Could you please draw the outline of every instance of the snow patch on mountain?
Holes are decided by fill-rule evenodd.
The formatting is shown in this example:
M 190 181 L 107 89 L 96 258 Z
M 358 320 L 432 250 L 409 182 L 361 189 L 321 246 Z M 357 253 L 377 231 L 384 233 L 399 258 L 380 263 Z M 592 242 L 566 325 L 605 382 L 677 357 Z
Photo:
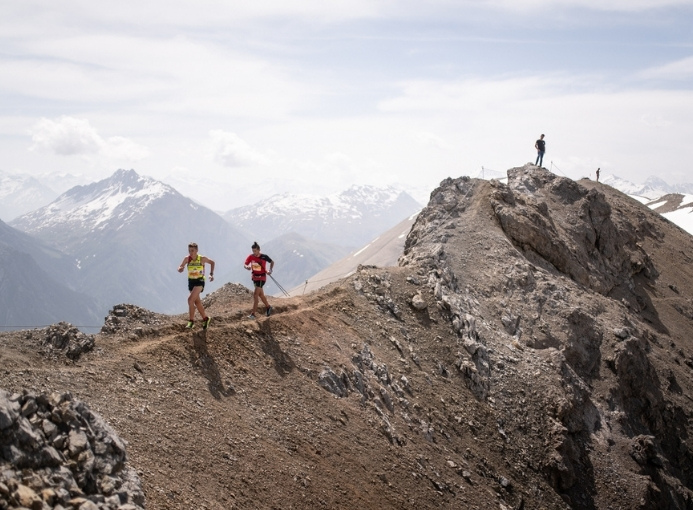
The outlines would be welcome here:
M 117 220 L 121 225 L 139 214 L 148 206 L 167 194 L 172 194 L 176 192 L 169 186 L 153 179 L 137 175 L 134 171 L 119 170 L 114 175 L 107 179 L 88 186 L 78 186 L 65 193 L 49 205 L 25 216 L 23 220 L 25 230 L 38 230 L 49 229 L 56 225 L 79 224 L 81 229 L 91 230 L 103 228 L 110 220 Z
M 600 182 L 615 188 L 660 214 L 689 233 L 693 235 L 693 183 L 670 185 L 660 178 L 655 176 L 648 177 L 644 184 L 635 184 L 625 179 L 612 175 L 607 175 Z
M 692 235 L 693 235 L 693 208 L 689 207 L 685 207 L 672 212 L 661 214 L 665 217 Z
M 693 193 L 693 183 L 683 183 L 672 185 L 669 184 L 659 177 L 655 176 L 650 176 L 641 184 L 636 184 L 632 182 L 614 175 L 605 175 L 600 181 L 624 193 L 640 200 L 651 201 L 670 193 Z
M 354 186 L 342 192 L 324 196 L 285 193 L 277 194 L 254 204 L 233 209 L 224 214 L 224 218 L 230 223 L 252 233 L 252 237 L 261 242 L 273 239 L 291 232 L 296 232 L 308 238 L 353 248 L 362 246 L 384 231 L 399 223 L 403 217 L 407 217 L 421 209 L 421 205 L 407 193 L 394 186 L 382 188 L 367 186 Z
M 236 218 L 242 221 L 264 216 L 276 216 L 289 217 L 294 215 L 317 216 L 334 219 L 360 219 L 364 217 L 364 210 L 385 209 L 391 204 L 395 202 L 402 192 L 394 187 L 378 188 L 371 186 L 354 186 L 343 192 L 337 193 L 322 197 L 308 194 L 293 194 L 289 193 L 277 194 L 250 206 L 246 206 L 229 211 Z
M 160 260 L 179 261 L 190 241 L 198 242 L 204 251 L 220 261 L 243 260 L 250 241 L 213 211 L 191 201 L 166 184 L 148 177 L 141 177 L 133 170 L 118 170 L 111 177 L 89 185 L 71 188 L 48 206 L 16 218 L 10 225 L 55 247 L 75 260 L 80 269 L 71 281 L 78 292 L 94 296 L 100 303 L 129 302 L 159 311 L 182 311 L 187 308 L 177 292 L 184 287 L 184 276 Z M 218 282 L 246 280 L 247 275 L 241 264 L 222 263 L 218 267 Z M 204 291 L 215 290 L 216 281 L 208 284 Z M 134 253 L 137 259 L 137 271 L 132 270 Z
M 47 204 L 57 196 L 57 193 L 36 178 L 26 175 L 13 174 L 0 172 L 0 219 L 4 221 L 9 221 L 21 215 L 34 210 Z
M 693 194 L 668 194 L 645 205 L 657 212 L 689 233 L 693 235 Z

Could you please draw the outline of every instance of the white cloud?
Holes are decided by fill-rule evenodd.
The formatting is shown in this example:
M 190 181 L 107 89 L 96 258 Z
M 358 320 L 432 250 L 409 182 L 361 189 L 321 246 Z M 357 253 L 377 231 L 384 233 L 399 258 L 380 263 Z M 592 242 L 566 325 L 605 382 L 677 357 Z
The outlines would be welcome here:
M 175 113 L 245 117 L 281 117 L 310 103 L 306 93 L 314 94 L 316 87 L 307 88 L 289 75 L 290 71 L 280 63 L 273 63 L 251 54 L 209 41 L 185 37 L 147 38 L 107 33 L 60 37 L 43 37 L 20 42 L 24 56 L 20 59 L 0 54 L 0 92 L 19 96 L 96 105 L 101 110 L 104 104 L 117 108 L 121 104 L 144 113 L 169 115 Z
M 67 156 L 71 155 L 94 154 L 99 152 L 104 142 L 87 120 L 68 117 L 61 117 L 58 121 L 42 118 L 30 129 L 33 143 L 31 150 L 44 150 L 59 155 Z
M 30 130 L 33 144 L 29 149 L 41 151 L 63 156 L 101 155 L 116 160 L 136 161 L 147 157 L 149 153 L 148 149 L 126 138 L 117 136 L 106 139 L 102 138 L 86 119 L 64 116 L 56 120 L 41 118 Z
M 647 69 L 637 74 L 637 77 L 645 79 L 656 79 L 672 81 L 680 81 L 693 79 L 693 57 L 689 57 L 660 66 Z
M 453 110 L 471 112 L 483 112 L 501 105 L 507 105 L 519 100 L 536 97 L 538 91 L 546 92 L 549 88 L 558 88 L 562 80 L 558 78 L 550 79 L 545 77 L 539 78 L 529 77 L 492 80 L 485 80 L 478 78 L 455 80 L 419 80 L 400 83 L 401 94 L 395 97 L 385 99 L 378 105 L 380 110 L 393 113 L 402 112 L 437 111 L 442 112 Z
M 635 12 L 681 6 L 693 6 L 693 0 L 486 0 L 486 4 L 494 6 L 499 8 L 511 10 L 543 10 L 547 12 L 563 7 L 569 8 L 573 7 L 598 11 L 627 12 Z
M 120 136 L 108 137 L 102 148 L 103 154 L 108 158 L 116 160 L 121 160 L 138 161 L 147 158 L 150 154 L 149 149 L 126 138 Z
M 327 154 L 325 157 L 325 163 L 331 168 L 343 172 L 351 173 L 355 165 L 354 159 L 341 152 L 334 152 L 336 153 Z M 323 165 L 319 165 L 318 168 L 321 166 Z
M 251 2 L 239 0 L 208 0 L 201 4 L 184 0 L 122 0 L 104 9 L 102 5 L 88 0 L 71 0 L 62 13 L 54 13 L 54 18 L 80 18 L 88 20 L 108 19 L 110 23 L 140 23 L 144 20 L 149 20 L 162 27 L 195 27 L 199 26 L 227 28 L 242 25 L 251 20 L 266 19 L 287 19 L 332 22 L 336 20 L 355 19 L 373 16 L 387 6 L 397 3 L 390 0 L 333 0 L 326 2 L 319 0 L 255 0 Z M 36 13 L 40 8 L 49 9 L 56 4 L 55 0 L 36 0 L 21 3 L 29 4 L 26 11 Z
M 253 148 L 236 134 L 231 132 L 226 132 L 222 130 L 213 130 L 209 132 L 211 139 L 211 143 L 213 158 L 216 162 L 226 167 L 237 167 L 252 166 L 264 164 L 268 161 L 267 157 Z
M 187 0 L 125 0 L 106 7 L 92 0 L 25 0 L 7 3 L 0 20 L 0 99 L 9 106 L 0 118 L 0 152 L 6 167 L 78 171 L 86 175 L 115 170 L 114 161 L 149 159 L 134 169 L 146 175 L 169 175 L 179 167 L 198 169 L 206 157 L 207 190 L 219 191 L 226 183 L 240 190 L 236 168 L 261 170 L 264 190 L 254 182 L 251 191 L 261 193 L 297 186 L 306 190 L 336 191 L 355 182 L 381 184 L 397 181 L 426 188 L 451 175 L 476 175 L 482 168 L 502 171 L 534 159 L 534 142 L 541 132 L 547 133 L 549 162 L 578 177 L 601 165 L 603 171 L 647 172 L 654 167 L 685 175 L 692 153 L 693 94 L 684 80 L 693 78 L 693 57 L 662 65 L 672 58 L 668 44 L 686 47 L 683 17 L 693 0 L 334 0 L 257 0 L 205 0 L 204 8 Z M 654 89 L 655 80 L 670 80 L 680 91 Z M 27 153 L 25 136 L 30 126 L 34 152 Z M 644 10 L 679 6 L 683 7 L 655 13 Z
M 446 140 L 439 136 L 430 132 L 426 132 L 420 131 L 413 134 L 413 137 L 418 143 L 440 149 L 446 150 L 451 148 L 451 146 Z
M 410 19 L 463 17 L 469 10 L 490 9 L 497 11 L 539 11 L 550 13 L 563 8 L 579 8 L 600 11 L 628 12 L 693 5 L 693 0 L 428 0 L 424 2 L 409 0 L 317 0 L 255 0 L 251 2 L 238 0 L 207 0 L 201 5 L 185 0 L 121 0 L 104 9 L 101 3 L 88 0 L 25 0 L 21 2 L 10 2 L 3 11 L 5 22 L 0 19 L 0 26 L 2 33 L 13 34 L 20 30 L 34 32 L 38 26 L 99 26 L 105 29 L 123 25 L 138 29 L 148 20 L 149 31 L 153 33 L 171 32 L 201 27 L 218 29 L 242 28 L 251 23 L 278 20 L 289 23 L 318 25 L 351 22 L 356 20 L 406 18 Z

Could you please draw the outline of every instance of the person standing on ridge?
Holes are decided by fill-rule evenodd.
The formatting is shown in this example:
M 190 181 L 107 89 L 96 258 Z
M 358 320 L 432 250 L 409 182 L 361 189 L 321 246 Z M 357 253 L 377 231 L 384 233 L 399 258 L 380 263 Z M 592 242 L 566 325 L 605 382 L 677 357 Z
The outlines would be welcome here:
M 537 150 L 537 157 L 535 165 L 541 167 L 543 163 L 543 158 L 545 151 L 545 145 L 544 134 L 541 134 L 539 139 L 535 142 L 535 147 Z
M 268 302 L 263 289 L 267 279 L 267 275 L 271 275 L 274 264 L 274 261 L 267 255 L 261 253 L 259 244 L 255 241 L 251 248 L 253 253 L 247 257 L 244 264 L 245 269 L 252 271 L 251 278 L 254 285 L 254 289 L 253 300 L 254 300 L 252 313 L 247 317 L 255 320 L 259 301 L 261 299 L 266 308 L 266 316 L 270 316 L 272 309 Z M 268 262 L 270 265 L 269 270 L 265 267 Z
M 213 281 L 215 264 L 213 260 L 198 253 L 198 245 L 192 241 L 188 246 L 189 255 L 185 257 L 178 268 L 178 272 L 183 272 L 186 265 L 188 269 L 188 287 L 190 294 L 188 298 L 189 314 L 189 320 L 186 326 L 187 329 L 192 329 L 194 326 L 195 310 L 198 310 L 202 318 L 202 325 L 203 329 L 207 329 L 210 319 L 206 314 L 202 303 L 200 295 L 204 288 L 205 282 L 205 263 L 210 265 L 209 281 Z
M 596 171 L 596 181 L 599 182 L 600 173 L 600 169 L 599 167 Z

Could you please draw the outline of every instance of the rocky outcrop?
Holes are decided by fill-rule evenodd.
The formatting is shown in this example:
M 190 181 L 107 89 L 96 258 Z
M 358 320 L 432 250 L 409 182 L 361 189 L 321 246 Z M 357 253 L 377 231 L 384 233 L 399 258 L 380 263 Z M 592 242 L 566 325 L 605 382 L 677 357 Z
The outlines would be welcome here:
M 623 482 L 644 508 L 692 508 L 693 484 L 688 468 L 693 457 L 686 442 L 687 412 L 667 397 L 666 386 L 650 358 L 658 333 L 669 334 L 652 302 L 660 273 L 646 245 L 661 242 L 664 236 L 655 216 L 627 201 L 616 206 L 598 187 L 589 187 L 532 165 L 509 170 L 507 185 L 498 181 L 487 183 L 466 178 L 447 179 L 432 193 L 430 203 L 420 214 L 408 238 L 399 265 L 423 271 L 438 307 L 449 319 L 459 351 L 456 364 L 465 384 L 480 399 L 503 411 L 505 427 L 531 432 L 518 440 L 537 455 L 531 462 L 572 508 L 595 508 L 597 455 L 614 455 L 611 445 L 629 443 L 632 457 L 648 480 Z M 549 362 L 548 370 L 534 361 L 538 353 Z M 668 388 L 679 386 L 675 376 L 671 375 Z M 679 312 L 686 304 L 679 299 L 673 306 Z M 535 436 L 527 425 L 544 432 Z
M 162 324 L 162 315 L 131 304 L 120 304 L 114 306 L 109 312 L 101 329 L 101 334 L 114 334 L 127 332 L 135 338 L 147 335 Z
M 94 335 L 88 335 L 80 331 L 77 327 L 65 322 L 61 322 L 42 329 L 28 330 L 26 333 L 26 338 L 36 344 L 41 352 L 48 357 L 60 357 L 64 356 L 72 360 L 78 360 L 82 354 L 92 351 L 95 345 L 95 339 Z
M 480 399 L 485 399 L 488 395 L 490 380 L 490 368 L 487 347 L 483 337 L 477 327 L 477 320 L 480 316 L 478 305 L 478 297 L 473 288 L 463 285 L 456 273 L 456 261 L 448 256 L 447 241 L 453 236 L 453 232 L 458 226 L 459 217 L 469 205 L 473 196 L 476 183 L 466 176 L 456 180 L 448 179 L 442 182 L 440 187 L 432 193 L 429 206 L 422 210 L 406 241 L 404 253 L 400 260 L 400 265 L 419 267 L 434 295 L 438 306 L 448 317 L 457 336 L 458 356 L 455 365 L 471 391 Z M 508 318 L 508 327 L 515 331 L 517 327 L 510 327 L 513 320 Z
M 637 223 L 620 220 L 614 215 L 603 193 L 594 189 L 588 190 L 573 180 L 555 175 L 547 170 L 528 165 L 508 170 L 508 185 L 496 181 L 491 203 L 495 214 L 504 232 L 532 263 L 548 269 L 555 269 L 578 283 L 604 295 L 608 295 L 617 287 L 634 288 L 633 278 L 640 274 L 651 282 L 658 274 L 648 254 L 642 248 L 640 241 L 644 235 L 653 235 L 652 225 L 644 217 Z M 560 207 L 561 214 L 551 214 L 556 207 Z
M 0 389 L 0 509 L 64 510 L 68 509 L 91 510 L 136 510 L 144 507 L 144 497 L 138 476 L 127 464 L 125 444 L 107 424 L 83 403 L 75 400 L 68 394 L 37 395 L 27 392 L 12 395 Z

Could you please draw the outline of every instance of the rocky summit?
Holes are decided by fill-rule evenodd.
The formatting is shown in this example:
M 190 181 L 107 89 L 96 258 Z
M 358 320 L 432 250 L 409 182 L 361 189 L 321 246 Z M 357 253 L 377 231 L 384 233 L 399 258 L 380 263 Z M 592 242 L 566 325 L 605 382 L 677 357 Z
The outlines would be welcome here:
M 461 178 L 442 181 L 410 230 L 398 267 L 360 266 L 353 275 L 304 296 L 271 299 L 273 315 L 247 319 L 253 298 L 246 287 L 229 283 L 204 299 L 212 320 L 208 329 L 185 330 L 185 317 L 156 314 L 129 304 L 113 306 L 100 333 L 89 338 L 71 334 L 69 326 L 0 334 L 0 509 L 351 509 L 693 509 L 693 460 L 690 447 L 693 383 L 693 237 L 638 202 L 604 184 L 586 180 L 576 182 L 528 164 L 508 171 L 508 183 Z

